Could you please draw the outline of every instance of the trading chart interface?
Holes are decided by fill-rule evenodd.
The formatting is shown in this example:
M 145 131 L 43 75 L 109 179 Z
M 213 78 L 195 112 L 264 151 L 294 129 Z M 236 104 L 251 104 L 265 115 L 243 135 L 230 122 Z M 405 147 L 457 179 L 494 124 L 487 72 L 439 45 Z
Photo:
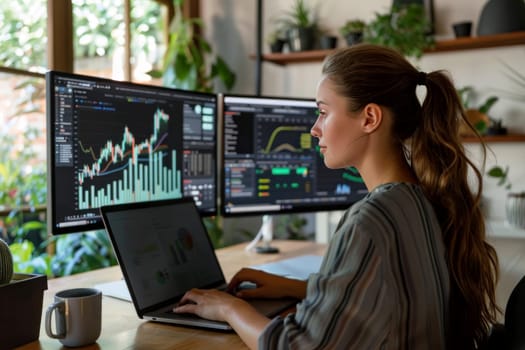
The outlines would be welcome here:
M 48 83 L 48 140 L 50 180 L 49 195 L 51 214 L 51 233 L 77 232 L 103 227 L 98 208 L 104 205 L 192 196 L 203 215 L 216 213 L 216 121 L 217 103 L 215 95 L 198 93 L 55 72 L 50 72 L 47 77 Z
M 318 147 L 317 140 L 311 136 L 310 131 L 317 117 L 317 107 L 314 100 L 301 99 L 238 96 L 223 96 L 223 154 L 224 158 L 222 212 L 227 215 L 342 209 L 361 198 L 367 191 L 359 174 L 353 168 L 336 170 L 326 168 Z

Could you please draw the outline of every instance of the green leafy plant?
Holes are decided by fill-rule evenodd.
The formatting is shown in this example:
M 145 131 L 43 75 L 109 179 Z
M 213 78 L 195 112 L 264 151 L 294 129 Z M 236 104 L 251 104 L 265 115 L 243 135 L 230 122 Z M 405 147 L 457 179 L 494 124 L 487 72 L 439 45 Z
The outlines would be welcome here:
M 90 232 L 57 236 L 51 236 L 38 247 L 28 240 L 24 240 L 10 245 L 13 256 L 15 270 L 22 273 L 38 273 L 56 277 L 69 275 L 92 270 L 116 265 L 117 261 L 108 238 L 104 230 Z M 44 248 L 53 247 L 54 252 L 52 254 Z
M 286 40 L 286 34 L 284 29 L 280 28 L 276 28 L 267 35 L 265 39 L 266 42 L 271 45 L 272 44 L 279 40 Z
M 509 179 L 509 167 L 508 165 L 504 167 L 499 165 L 495 165 L 488 170 L 487 173 L 488 176 L 497 180 L 497 185 L 504 188 L 505 190 L 510 191 L 512 188 L 512 184 Z M 513 195 L 525 196 L 525 191 L 512 191 Z
M 286 12 L 283 17 L 277 21 L 287 34 L 288 43 L 291 51 L 298 51 L 309 50 L 313 48 L 317 39 L 320 34 L 320 28 L 316 9 L 314 7 L 310 7 L 304 0 L 296 0 L 293 5 L 290 11 Z
M 215 56 L 210 59 L 208 56 L 212 55 L 212 50 L 210 44 L 199 33 L 198 28 L 204 24 L 200 18 L 188 18 L 183 15 L 182 6 L 183 0 L 174 0 L 175 8 L 175 15 L 170 25 L 169 44 L 160 70 L 153 70 L 148 73 L 155 78 L 162 78 L 163 85 L 171 87 L 175 87 L 188 90 L 209 92 L 213 91 L 213 83 L 216 77 L 223 83 L 228 91 L 234 86 L 236 76 L 225 61 L 219 56 Z M 207 64 L 211 61 L 211 65 Z
M 50 267 L 53 275 L 58 276 L 63 276 L 105 267 L 116 265 L 117 261 L 110 242 L 106 233 L 103 229 L 98 231 L 76 234 L 71 234 L 50 238 L 56 245 L 56 251 L 50 262 Z
M 499 99 L 497 96 L 489 96 L 479 105 L 475 107 L 472 103 L 472 96 L 474 93 L 474 88 L 471 86 L 466 86 L 457 90 L 459 96 L 465 109 L 467 116 L 473 121 L 473 125 L 479 134 L 485 134 L 490 130 L 503 130 L 502 120 L 493 118 L 490 116 L 489 112 L 493 106 Z
M 407 57 L 411 57 L 420 58 L 425 50 L 434 46 L 435 42 L 434 38 L 429 34 L 431 30 L 431 22 L 426 18 L 424 7 L 420 4 L 413 3 L 405 5 L 392 7 L 390 12 L 384 13 L 376 13 L 374 19 L 368 23 L 364 31 L 364 42 L 376 44 L 394 48 Z
M 348 20 L 339 30 L 340 34 L 344 37 L 348 45 L 353 45 L 362 42 L 363 38 L 363 34 L 366 26 L 366 24 L 363 20 L 357 19 L 352 20 Z
M 267 35 L 265 39 L 266 42 L 270 47 L 271 52 L 280 52 L 284 49 L 283 48 L 287 41 L 286 35 L 286 31 L 282 28 L 276 28 Z
M 505 189 L 510 190 L 512 186 L 508 179 L 509 167 L 509 166 L 504 167 L 498 166 L 494 166 L 487 171 L 487 175 L 498 180 L 497 185 L 500 186 L 504 187 Z
M 35 273 L 44 274 L 48 276 L 53 276 L 53 273 L 51 269 L 51 262 L 52 256 L 46 252 L 47 244 L 46 240 L 45 242 L 37 246 L 29 239 L 25 239 L 11 244 L 9 245 L 13 255 L 13 260 L 14 270 L 20 273 Z
M 345 37 L 351 33 L 362 33 L 364 30 L 366 26 L 366 22 L 360 19 L 352 19 L 354 20 L 349 20 L 345 22 L 343 26 L 340 27 L 339 31 L 342 36 Z
M 285 16 L 280 20 L 284 28 L 308 28 L 317 26 L 318 20 L 316 12 L 313 8 L 308 6 L 305 2 L 305 0 L 296 0 L 291 10 L 285 13 Z
M 473 108 L 476 109 L 482 113 L 487 114 L 492 107 L 499 99 L 498 97 L 494 96 L 490 96 L 480 105 L 474 108 L 471 104 L 471 96 L 475 89 L 471 86 L 466 86 L 457 90 L 464 107 L 467 109 Z

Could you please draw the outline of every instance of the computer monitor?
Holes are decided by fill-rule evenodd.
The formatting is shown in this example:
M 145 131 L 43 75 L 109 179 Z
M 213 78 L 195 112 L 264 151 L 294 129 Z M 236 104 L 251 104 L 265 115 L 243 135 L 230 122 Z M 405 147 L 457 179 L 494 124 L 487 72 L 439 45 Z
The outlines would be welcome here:
M 313 99 L 232 95 L 225 94 L 219 102 L 223 116 L 222 133 L 222 155 L 223 159 L 221 211 L 224 216 L 278 214 L 297 212 L 324 211 L 345 209 L 365 195 L 367 191 L 362 179 L 357 171 L 352 168 L 335 170 L 326 168 L 318 147 L 317 139 L 311 136 L 310 130 L 316 120 L 318 107 Z
M 48 230 L 54 234 L 85 231 L 104 228 L 98 209 L 103 205 L 193 196 L 202 216 L 215 215 L 217 210 L 217 95 L 155 86 L 138 84 L 54 71 L 46 73 L 47 95 L 48 188 Z

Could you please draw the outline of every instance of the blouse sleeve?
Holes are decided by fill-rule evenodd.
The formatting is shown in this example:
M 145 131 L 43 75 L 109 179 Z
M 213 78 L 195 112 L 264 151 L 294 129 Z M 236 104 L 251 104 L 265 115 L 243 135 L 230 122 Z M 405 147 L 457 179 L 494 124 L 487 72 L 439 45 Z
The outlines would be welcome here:
M 382 258 L 372 237 L 366 232 L 362 232 L 357 224 L 347 214 L 337 229 L 319 272 L 310 276 L 307 285 L 306 298 L 298 304 L 296 313 L 288 315 L 284 318 L 277 317 L 268 324 L 259 338 L 259 349 L 362 349 L 381 348 L 381 341 L 387 338 L 389 308 L 385 284 L 382 274 Z

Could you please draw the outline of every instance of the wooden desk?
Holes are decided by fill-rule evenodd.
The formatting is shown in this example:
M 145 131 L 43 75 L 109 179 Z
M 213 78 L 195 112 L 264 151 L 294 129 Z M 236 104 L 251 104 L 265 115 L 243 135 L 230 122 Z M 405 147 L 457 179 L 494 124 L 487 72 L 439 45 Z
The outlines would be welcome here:
M 109 349 L 113 350 L 126 349 L 178 349 L 243 349 L 247 348 L 237 335 L 232 332 L 221 332 L 181 327 L 150 322 L 139 319 L 132 304 L 128 302 L 109 297 L 103 297 L 102 308 L 102 330 L 101 335 L 96 344 L 76 349 Z M 271 243 L 280 249 L 280 253 L 265 255 L 244 251 L 246 244 L 235 245 L 217 250 L 217 255 L 223 269 L 227 281 L 242 267 L 267 263 L 306 254 L 322 255 L 326 249 L 325 245 L 307 241 L 275 241 Z M 36 341 L 18 348 L 19 350 L 52 349 L 66 349 L 59 341 L 48 337 L 44 329 L 44 319 L 45 311 L 52 303 L 54 294 L 60 290 L 81 287 L 91 287 L 98 284 L 117 280 L 123 278 L 119 266 L 107 268 L 60 278 L 48 280 L 48 289 L 44 293 L 40 339 Z

